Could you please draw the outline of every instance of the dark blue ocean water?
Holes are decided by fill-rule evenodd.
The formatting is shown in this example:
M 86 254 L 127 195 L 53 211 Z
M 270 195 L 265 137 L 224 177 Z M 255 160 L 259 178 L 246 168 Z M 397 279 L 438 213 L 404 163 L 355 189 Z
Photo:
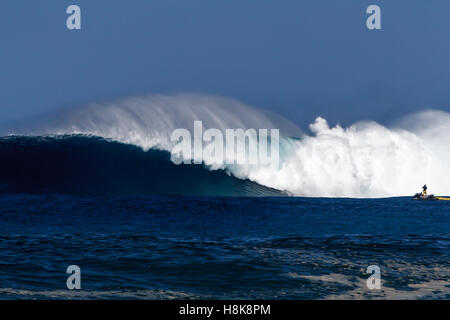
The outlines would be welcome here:
M 0 298 L 79 298 L 86 299 L 109 298 L 221 298 L 310 299 L 339 298 L 450 298 L 450 202 L 416 202 L 406 198 L 376 199 L 314 199 L 287 197 L 248 198 L 231 197 L 131 196 L 100 196 L 0 194 Z M 66 267 L 77 264 L 81 269 L 81 290 L 70 291 L 66 287 Z M 370 265 L 379 265 L 381 272 L 382 290 L 368 290 L 366 268 Z

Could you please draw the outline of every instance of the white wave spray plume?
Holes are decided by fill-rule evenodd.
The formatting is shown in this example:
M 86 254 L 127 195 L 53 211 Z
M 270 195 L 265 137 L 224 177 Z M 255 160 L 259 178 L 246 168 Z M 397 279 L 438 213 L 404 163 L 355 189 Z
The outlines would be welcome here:
M 68 109 L 55 114 L 48 115 L 41 121 L 18 126 L 9 133 L 32 135 L 52 135 L 81 134 L 98 136 L 124 143 L 133 144 L 147 150 L 153 148 L 171 151 L 173 144 L 169 138 L 174 129 L 183 128 L 193 132 L 194 121 L 201 120 L 205 129 L 214 128 L 224 131 L 231 128 L 240 128 L 245 129 L 252 128 L 279 129 L 282 134 L 293 136 L 301 135 L 301 130 L 293 123 L 274 113 L 249 106 L 232 99 L 210 95 L 185 93 L 173 95 L 151 95 L 124 99 L 113 102 L 95 103 Z

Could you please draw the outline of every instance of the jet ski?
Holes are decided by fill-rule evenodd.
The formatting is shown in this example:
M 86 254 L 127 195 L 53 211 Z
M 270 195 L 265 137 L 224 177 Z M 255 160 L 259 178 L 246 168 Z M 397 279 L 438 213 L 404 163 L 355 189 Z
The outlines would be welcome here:
M 434 196 L 433 194 L 427 195 L 422 194 L 424 193 L 416 193 L 413 197 L 412 199 L 414 200 L 418 200 L 431 201 L 439 200 L 439 198 Z
M 450 201 L 450 198 L 446 197 L 435 196 L 432 194 L 428 195 L 427 192 L 427 188 L 426 184 L 422 187 L 423 191 L 421 193 L 417 193 L 411 198 L 414 200 L 430 201 L 441 200 L 445 200 Z

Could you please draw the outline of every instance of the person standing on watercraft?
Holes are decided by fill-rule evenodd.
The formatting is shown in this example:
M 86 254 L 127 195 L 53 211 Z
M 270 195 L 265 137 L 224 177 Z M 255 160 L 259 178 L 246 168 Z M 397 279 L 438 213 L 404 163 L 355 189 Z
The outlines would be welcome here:
M 450 197 L 436 196 L 435 196 L 432 194 L 428 195 L 427 192 L 427 186 L 426 184 L 422 187 L 423 191 L 420 193 L 416 193 L 413 198 L 413 200 L 445 200 L 450 201 Z

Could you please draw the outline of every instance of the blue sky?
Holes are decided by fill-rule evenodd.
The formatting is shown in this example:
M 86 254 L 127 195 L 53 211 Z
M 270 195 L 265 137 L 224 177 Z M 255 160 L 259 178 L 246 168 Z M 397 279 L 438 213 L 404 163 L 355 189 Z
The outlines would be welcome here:
M 348 124 L 360 119 L 372 119 L 384 124 L 411 112 L 431 108 L 450 111 L 450 18 L 450 1 L 399 0 L 395 1 L 315 0 L 217 0 L 126 0 L 41 0 L 37 1 L 3 0 L 0 5 L 0 124 L 67 106 L 146 93 L 201 92 L 232 97 L 249 104 L 274 110 L 304 126 L 320 115 L 334 122 Z M 66 30 L 66 7 L 77 3 L 82 9 L 82 31 Z M 366 28 L 366 8 L 371 4 L 380 5 L 382 12 L 382 30 L 371 31 Z

